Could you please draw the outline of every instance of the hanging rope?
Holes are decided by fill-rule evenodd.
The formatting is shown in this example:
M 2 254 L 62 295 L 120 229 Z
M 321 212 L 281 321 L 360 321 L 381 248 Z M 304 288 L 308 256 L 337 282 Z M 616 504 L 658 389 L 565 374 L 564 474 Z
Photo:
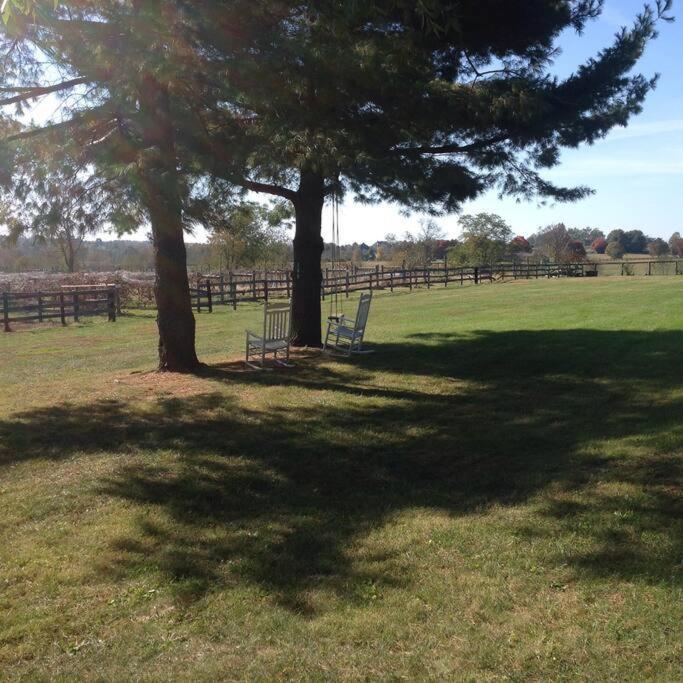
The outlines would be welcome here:
M 341 249 L 339 233 L 339 202 L 337 194 L 335 192 L 332 196 L 332 256 L 333 278 L 333 292 L 330 298 L 330 312 L 329 317 L 333 319 L 338 319 L 340 314 L 339 309 L 339 286 L 338 277 L 340 265 Z

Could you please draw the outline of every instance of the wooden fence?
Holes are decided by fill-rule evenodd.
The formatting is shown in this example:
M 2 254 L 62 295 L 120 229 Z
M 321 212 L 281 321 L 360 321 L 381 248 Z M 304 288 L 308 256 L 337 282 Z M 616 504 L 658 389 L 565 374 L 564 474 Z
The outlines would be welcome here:
M 474 285 L 508 280 L 565 277 L 588 277 L 600 275 L 683 275 L 683 266 L 678 258 L 669 260 L 580 262 L 566 264 L 516 262 L 491 265 L 452 267 L 410 268 L 360 267 L 324 268 L 321 286 L 321 300 L 333 295 L 349 297 L 352 292 L 364 291 L 406 289 Z M 59 318 L 64 325 L 69 317 L 77 321 L 84 316 L 107 315 L 112 322 L 121 311 L 120 289 L 117 285 L 85 286 L 65 286 L 59 292 L 2 293 L 4 331 L 9 331 L 11 322 L 40 322 Z M 197 312 L 211 312 L 216 305 L 236 306 L 241 302 L 267 301 L 272 298 L 290 298 L 292 293 L 291 273 L 287 270 L 238 272 L 214 275 L 192 275 L 190 293 Z
M 106 315 L 109 321 L 116 322 L 118 297 L 116 286 L 104 286 L 96 287 L 88 286 L 86 287 L 66 287 L 59 291 L 45 292 L 19 293 L 2 292 L 2 316 L 4 332 L 9 332 L 13 323 L 45 322 L 58 319 L 64 326 L 69 318 L 77 322 L 82 318 L 91 316 Z
M 600 274 L 627 275 L 683 275 L 683 266 L 680 259 L 667 260 L 580 262 L 574 263 L 529 263 L 519 262 L 490 265 L 454 267 L 414 268 L 356 267 L 323 269 L 321 299 L 335 294 L 347 297 L 354 292 L 363 291 L 423 288 L 458 286 L 508 280 L 565 277 L 593 277 Z M 290 271 L 278 270 L 274 271 L 255 271 L 210 275 L 194 275 L 191 295 L 197 312 L 212 311 L 214 305 L 229 305 L 235 308 L 239 302 L 267 301 L 271 298 L 291 297 L 292 287 Z

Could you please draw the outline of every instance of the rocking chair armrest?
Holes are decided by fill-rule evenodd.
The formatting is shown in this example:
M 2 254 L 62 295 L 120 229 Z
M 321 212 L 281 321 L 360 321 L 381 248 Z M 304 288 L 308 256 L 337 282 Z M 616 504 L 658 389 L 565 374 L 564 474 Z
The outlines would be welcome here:
M 255 338 L 260 340 L 262 339 L 262 335 L 257 334 L 252 331 L 248 329 L 246 329 L 246 333 L 248 338 Z

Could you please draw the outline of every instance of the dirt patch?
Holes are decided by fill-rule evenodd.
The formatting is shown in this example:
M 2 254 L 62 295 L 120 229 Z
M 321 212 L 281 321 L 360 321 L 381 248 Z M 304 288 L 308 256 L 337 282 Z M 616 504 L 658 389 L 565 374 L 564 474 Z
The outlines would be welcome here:
M 229 380 L 230 375 L 257 374 L 264 372 L 281 373 L 285 375 L 289 373 L 298 373 L 319 361 L 321 357 L 320 351 L 316 349 L 291 350 L 290 358 L 295 367 L 288 368 L 275 365 L 270 359 L 266 361 L 266 371 L 256 370 L 245 365 L 243 358 L 233 358 L 221 363 L 208 364 L 196 374 L 188 374 L 161 372 L 155 370 L 122 374 L 113 378 L 113 383 L 119 387 L 130 387 L 143 391 L 150 400 L 160 397 L 186 397 L 206 393 L 208 383 L 217 379 Z

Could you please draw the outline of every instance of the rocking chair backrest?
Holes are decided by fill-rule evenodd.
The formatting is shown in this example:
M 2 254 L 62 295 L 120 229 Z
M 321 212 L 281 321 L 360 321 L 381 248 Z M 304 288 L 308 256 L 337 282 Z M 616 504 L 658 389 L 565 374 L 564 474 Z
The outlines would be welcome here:
M 371 292 L 366 294 L 361 294 L 357 311 L 355 329 L 358 331 L 364 330 L 366 325 L 372 298 Z
M 266 303 L 264 315 L 264 329 L 263 336 L 264 340 L 268 341 L 289 339 L 291 334 L 291 302 L 281 303 Z

